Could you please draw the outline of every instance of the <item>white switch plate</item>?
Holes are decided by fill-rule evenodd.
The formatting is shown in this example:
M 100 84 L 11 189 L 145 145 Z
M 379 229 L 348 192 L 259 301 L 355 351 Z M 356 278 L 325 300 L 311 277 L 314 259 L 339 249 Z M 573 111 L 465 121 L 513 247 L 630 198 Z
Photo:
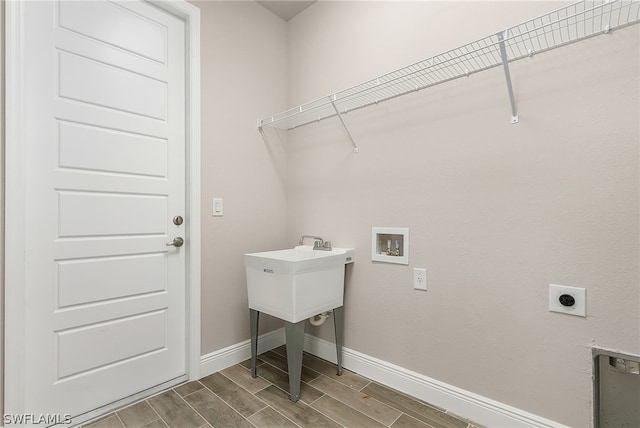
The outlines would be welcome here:
M 576 316 L 586 317 L 586 289 L 577 287 L 549 284 L 549 311 L 563 313 Z M 563 300 L 571 300 L 572 297 L 575 303 L 571 306 L 566 306 L 560 303 L 562 295 L 571 296 Z
M 414 279 L 413 284 L 414 282 L 414 289 L 419 290 L 427 291 L 426 276 L 426 269 L 422 268 L 414 268 L 413 275 Z
M 212 208 L 213 208 L 212 212 L 212 216 L 223 216 L 223 199 L 221 198 L 213 198 Z

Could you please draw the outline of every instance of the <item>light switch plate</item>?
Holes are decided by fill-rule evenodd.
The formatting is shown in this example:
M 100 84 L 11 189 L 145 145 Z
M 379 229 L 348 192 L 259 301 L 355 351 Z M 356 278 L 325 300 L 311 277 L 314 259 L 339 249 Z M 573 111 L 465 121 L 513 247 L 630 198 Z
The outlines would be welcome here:
M 549 287 L 549 311 L 567 314 L 577 316 L 586 317 L 586 289 L 584 288 L 550 284 Z
M 223 216 L 223 199 L 221 198 L 213 198 L 212 209 L 212 216 Z

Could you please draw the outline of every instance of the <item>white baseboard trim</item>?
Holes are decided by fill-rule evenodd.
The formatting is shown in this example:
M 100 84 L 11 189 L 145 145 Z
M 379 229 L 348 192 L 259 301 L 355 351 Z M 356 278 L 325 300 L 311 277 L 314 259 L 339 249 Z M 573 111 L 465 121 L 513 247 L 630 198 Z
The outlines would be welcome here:
M 242 342 L 202 356 L 200 360 L 200 377 L 204 377 L 251 358 L 250 339 Z M 258 354 L 262 353 L 285 344 L 284 326 L 282 328 L 260 335 L 258 339 Z
M 462 389 L 439 381 L 426 376 L 347 348 L 343 348 L 343 367 L 375 381 L 447 410 L 456 415 L 476 422 L 489 427 L 519 428 L 523 427 L 569 428 L 558 423 L 499 402 Z M 305 333 L 304 350 L 323 359 L 336 363 L 336 353 L 335 344 Z

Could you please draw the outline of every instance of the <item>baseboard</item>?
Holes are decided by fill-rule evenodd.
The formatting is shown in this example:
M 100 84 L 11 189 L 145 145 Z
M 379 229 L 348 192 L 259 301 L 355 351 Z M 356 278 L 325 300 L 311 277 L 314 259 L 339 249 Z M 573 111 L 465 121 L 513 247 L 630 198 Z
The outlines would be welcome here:
M 251 358 L 250 339 L 242 342 L 202 356 L 200 360 L 200 376 L 204 377 Z M 284 326 L 282 328 L 260 335 L 258 339 L 258 354 L 262 353 L 285 344 Z
M 395 365 L 347 348 L 343 348 L 343 366 L 348 369 L 380 383 L 432 404 L 446 409 L 452 413 L 489 427 L 506 427 L 510 428 L 523 427 L 540 427 L 569 428 L 564 425 L 532 414 L 505 404 L 439 381 Z M 305 333 L 304 351 L 329 361 L 336 362 L 336 353 L 335 344 Z

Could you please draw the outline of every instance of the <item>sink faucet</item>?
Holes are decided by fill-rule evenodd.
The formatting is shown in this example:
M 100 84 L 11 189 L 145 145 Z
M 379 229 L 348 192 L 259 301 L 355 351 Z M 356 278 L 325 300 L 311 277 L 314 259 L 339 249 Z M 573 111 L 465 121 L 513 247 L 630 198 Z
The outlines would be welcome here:
M 299 240 L 299 245 L 302 245 L 305 238 L 310 238 L 314 240 L 314 245 L 313 249 L 316 250 L 331 251 L 332 247 L 331 246 L 331 242 L 329 241 L 324 241 L 321 237 L 309 235 L 302 235 Z

